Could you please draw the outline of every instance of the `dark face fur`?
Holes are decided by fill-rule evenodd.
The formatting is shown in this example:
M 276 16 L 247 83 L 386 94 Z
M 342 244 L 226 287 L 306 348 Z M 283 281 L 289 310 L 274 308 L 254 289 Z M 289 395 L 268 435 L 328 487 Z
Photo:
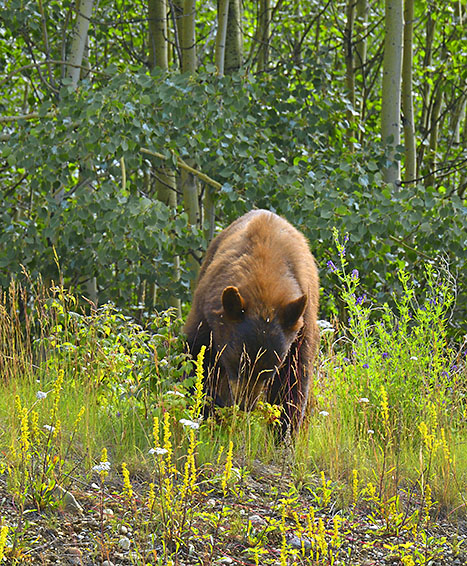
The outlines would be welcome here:
M 271 318 L 263 318 L 256 314 L 249 314 L 249 309 L 236 287 L 227 287 L 222 294 L 223 311 L 219 314 L 219 327 L 217 347 L 220 364 L 224 369 L 228 379 L 228 391 L 224 390 L 223 397 L 231 397 L 218 399 L 219 403 L 223 405 L 239 404 L 241 408 L 250 409 L 254 407 L 262 392 L 272 380 L 285 358 L 301 327 L 301 319 L 306 303 L 306 295 L 302 296 L 286 305 Z

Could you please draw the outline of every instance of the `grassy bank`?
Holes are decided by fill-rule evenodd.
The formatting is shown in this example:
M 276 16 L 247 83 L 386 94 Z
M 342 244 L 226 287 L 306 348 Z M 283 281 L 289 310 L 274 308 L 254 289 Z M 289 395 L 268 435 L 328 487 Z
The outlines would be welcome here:
M 399 564 L 444 564 L 443 555 L 452 560 L 465 556 L 465 525 L 467 484 L 466 343 L 448 339 L 447 322 L 454 298 L 450 283 L 434 270 L 429 271 L 429 287 L 418 295 L 408 275 L 400 273 L 402 292 L 392 306 L 371 304 L 359 286 L 359 274 L 346 265 L 344 247 L 338 245 L 338 261 L 328 263 L 342 289 L 347 320 L 324 325 L 306 424 L 296 442 L 274 443 L 275 408 L 263 403 L 248 416 L 235 409 L 221 409 L 215 418 L 202 420 L 202 371 L 189 380 L 182 379 L 192 366 L 183 351 L 181 324 L 170 312 L 152 316 L 142 326 L 108 305 L 84 314 L 75 297 L 59 286 L 27 297 L 13 285 L 0 306 L 0 408 L 1 485 L 2 497 L 0 554 L 7 563 L 49 563 L 47 544 L 38 542 L 37 524 L 63 522 L 70 513 L 88 521 L 93 535 L 72 538 L 78 565 L 110 560 L 124 564 L 209 564 L 225 559 L 225 563 L 260 564 L 365 564 L 376 564 L 390 555 Z M 448 529 L 438 528 L 447 521 Z

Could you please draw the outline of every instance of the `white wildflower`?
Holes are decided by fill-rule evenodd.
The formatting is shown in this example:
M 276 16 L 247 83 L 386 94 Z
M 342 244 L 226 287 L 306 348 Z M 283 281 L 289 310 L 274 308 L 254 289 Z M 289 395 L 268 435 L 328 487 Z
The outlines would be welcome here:
M 39 400 L 45 399 L 46 398 L 48 393 L 46 392 L 41 391 L 37 391 L 36 394 L 36 398 Z
M 48 431 L 53 433 L 55 431 L 55 427 L 51 426 L 52 425 L 44 424 L 46 425 L 42 425 L 44 426 L 42 427 Z
M 167 449 L 159 447 L 155 447 L 157 448 L 152 448 L 149 450 L 149 454 L 153 454 L 162 455 L 167 453 L 168 451 Z
M 329 412 L 328 412 L 324 410 L 323 410 L 319 412 L 319 414 L 325 417 L 329 416 Z
M 110 462 L 106 461 L 105 462 L 101 462 L 98 464 L 94 466 L 93 465 L 92 471 L 98 473 L 106 472 L 110 471 L 111 466 Z
M 167 395 L 178 396 L 184 398 L 185 396 L 184 394 L 178 391 L 171 390 L 166 392 Z
M 375 431 L 372 429 L 368 429 L 367 433 L 370 435 L 373 435 Z
M 325 320 L 319 320 L 318 319 L 317 324 L 321 331 L 321 333 L 329 333 L 334 332 L 334 329 L 332 325 L 329 321 Z
M 414 361 L 418 361 L 418 357 L 414 356 L 411 356 L 410 360 Z
M 188 427 L 193 429 L 195 430 L 199 428 L 199 423 L 186 419 L 180 419 L 179 421 L 184 427 Z
M 362 403 L 369 403 L 369 399 L 365 397 L 363 397 L 359 399 L 359 402 Z

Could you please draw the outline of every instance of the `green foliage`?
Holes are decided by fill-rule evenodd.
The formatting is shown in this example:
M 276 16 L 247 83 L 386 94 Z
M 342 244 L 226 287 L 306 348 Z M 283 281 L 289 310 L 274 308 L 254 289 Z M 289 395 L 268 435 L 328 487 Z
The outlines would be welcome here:
M 392 530 L 402 504 L 397 500 L 394 470 L 419 465 L 418 473 L 410 474 L 414 486 L 407 490 L 407 496 L 415 489 L 425 490 L 428 484 L 439 492 L 448 493 L 449 478 L 457 478 L 466 460 L 457 450 L 455 456 L 447 445 L 454 447 L 465 434 L 466 398 L 465 341 L 459 349 L 452 346 L 447 335 L 447 322 L 453 305 L 452 281 L 442 272 L 435 271 L 429 263 L 426 267 L 426 288 L 422 293 L 416 290 L 412 277 L 401 269 L 397 274 L 402 292 L 394 294 L 392 308 L 388 304 L 374 305 L 362 289 L 358 270 L 349 268 L 348 237 L 343 240 L 334 231 L 338 260 L 328 262 L 328 267 L 340 286 L 347 317 L 341 328 L 346 334 L 334 347 L 328 333 L 326 340 L 331 352 L 324 364 L 324 377 L 315 383 L 315 410 L 312 416 L 310 441 L 314 444 L 314 462 L 322 459 L 321 448 L 313 442 L 316 435 L 326 434 L 339 453 L 350 442 L 348 468 L 366 460 L 368 450 L 374 450 L 377 465 L 370 466 L 377 482 L 373 495 L 387 511 L 386 528 Z
M 335 226 L 351 235 L 353 261 L 358 264 L 364 283 L 378 301 L 387 298 L 397 268 L 416 269 L 423 257 L 437 264 L 443 256 L 452 265 L 460 287 L 465 276 L 465 253 L 466 205 L 460 198 L 420 186 L 395 190 L 382 185 L 380 172 L 386 161 L 377 144 L 367 143 L 356 156 L 345 149 L 345 104 L 332 94 L 333 86 L 322 67 L 310 62 L 306 70 L 277 73 L 267 79 L 247 80 L 240 76 L 217 78 L 207 74 L 194 78 L 134 71 L 128 77 L 114 67 L 107 68 L 105 82 L 82 83 L 77 94 L 64 85 L 57 106 L 45 103 L 41 112 L 53 114 L 36 122 L 26 122 L 1 148 L 3 158 L 9 163 L 9 179 L 5 185 L 1 221 L 8 229 L 0 234 L 4 287 L 23 264 L 34 277 L 40 273 L 47 279 L 57 279 L 55 247 L 66 283 L 79 288 L 90 278 L 97 275 L 101 300 L 111 299 L 122 305 L 133 301 L 143 281 L 158 287 L 157 305 L 166 305 L 173 293 L 185 300 L 193 276 L 185 259 L 191 253 L 199 257 L 206 245 L 202 232 L 190 227 L 183 212 L 170 210 L 156 198 L 152 183 L 146 182 L 155 163 L 139 152 L 143 146 L 164 153 L 172 162 L 172 153 L 195 160 L 202 171 L 224 184 L 222 190 L 213 196 L 226 224 L 254 204 L 280 212 L 304 231 L 321 266 L 330 256 L 331 227 Z M 181 277 L 176 281 L 172 257 L 181 256 Z M 459 320 L 465 310 L 465 297 L 458 297 Z M 322 282 L 328 296 L 332 285 L 323 271 Z M 7 186 L 24 177 L 21 187 L 11 192 Z

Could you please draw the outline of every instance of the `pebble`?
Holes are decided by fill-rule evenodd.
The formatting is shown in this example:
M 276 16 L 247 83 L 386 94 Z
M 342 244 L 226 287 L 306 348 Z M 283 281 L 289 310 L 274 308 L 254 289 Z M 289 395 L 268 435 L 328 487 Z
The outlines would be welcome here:
M 311 549 L 311 541 L 306 538 L 305 537 L 301 538 L 295 535 L 294 535 L 288 540 L 288 544 L 293 548 L 298 549 L 302 549 L 302 545 L 305 550 L 307 550 Z
M 250 523 L 255 527 L 259 527 L 264 526 L 268 523 L 259 515 L 255 514 L 256 515 L 251 515 L 249 518 Z
M 128 528 L 124 525 L 120 525 L 119 530 L 120 534 L 124 535 L 128 534 Z
M 81 551 L 77 548 L 76 547 L 72 547 L 68 549 L 67 561 L 72 565 L 80 565 L 81 563 L 82 555 Z
M 114 566 L 114 563 L 108 560 L 105 560 L 102 564 L 102 566 Z
M 233 559 L 229 557 L 222 557 L 224 558 L 220 558 L 217 562 L 219 564 L 224 564 L 226 565 L 231 564 L 233 563 Z
M 74 512 L 81 514 L 83 513 L 83 509 L 76 499 L 73 494 L 65 489 L 58 485 L 53 490 L 56 497 L 58 498 L 59 502 L 67 511 Z
M 130 549 L 131 543 L 130 539 L 128 537 L 124 536 L 120 538 L 119 542 L 119 546 L 123 551 L 127 551 Z

